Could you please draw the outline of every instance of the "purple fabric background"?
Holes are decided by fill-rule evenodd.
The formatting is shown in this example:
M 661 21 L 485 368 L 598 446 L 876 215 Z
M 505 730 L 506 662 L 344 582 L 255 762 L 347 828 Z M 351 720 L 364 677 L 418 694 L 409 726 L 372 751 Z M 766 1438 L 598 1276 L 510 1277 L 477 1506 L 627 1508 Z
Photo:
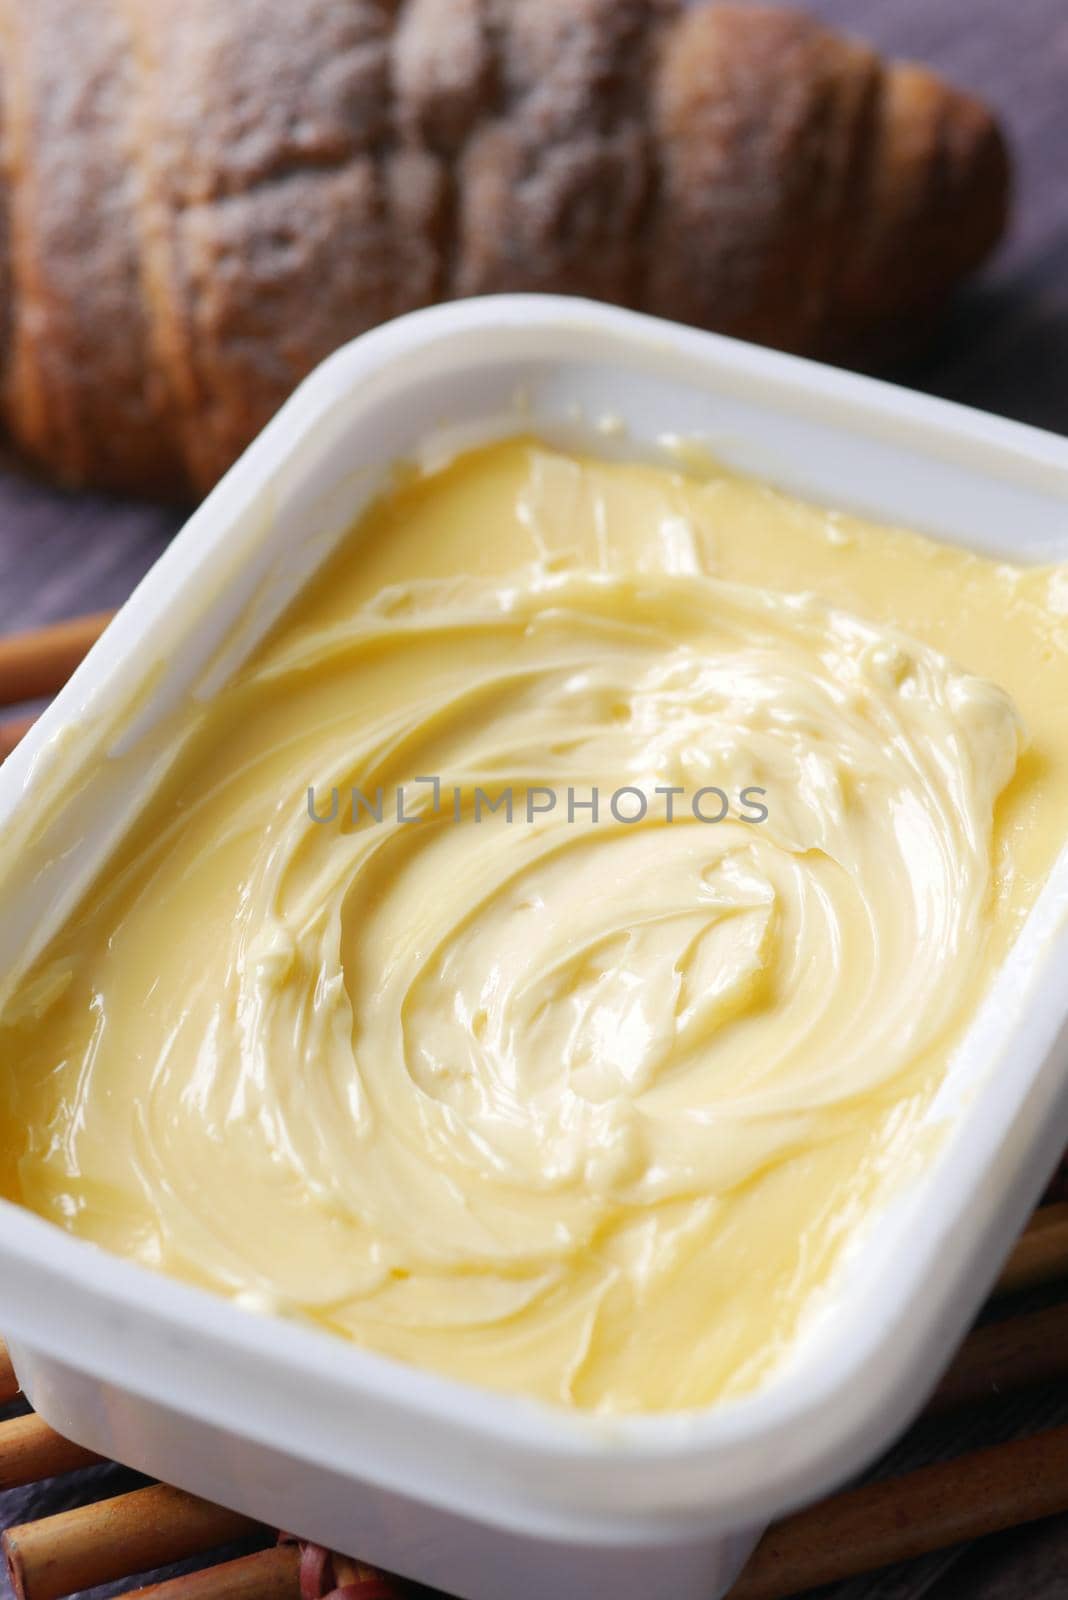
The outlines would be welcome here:
M 1062 432 L 1068 430 L 1068 4 L 1057 0 L 810 0 L 809 9 L 895 53 L 924 59 L 984 95 L 1000 110 L 1014 143 L 1020 179 L 1012 237 L 987 274 L 964 294 L 925 359 L 893 375 L 903 382 Z M 182 521 L 180 511 L 60 494 L 0 466 L 0 632 L 120 603 Z M 1068 1594 L 1068 1518 L 1058 1518 L 877 1579 L 865 1578 L 833 1592 L 837 1600 L 1049 1600 Z M 1050 1392 L 991 1416 L 909 1436 L 886 1466 L 902 1466 L 1034 1426 L 1068 1420 L 1068 1395 Z M 0 1495 L 0 1527 L 85 1499 L 87 1482 L 83 1475 L 53 1486 Z M 108 1493 L 135 1480 L 119 1468 L 94 1472 L 93 1493 Z

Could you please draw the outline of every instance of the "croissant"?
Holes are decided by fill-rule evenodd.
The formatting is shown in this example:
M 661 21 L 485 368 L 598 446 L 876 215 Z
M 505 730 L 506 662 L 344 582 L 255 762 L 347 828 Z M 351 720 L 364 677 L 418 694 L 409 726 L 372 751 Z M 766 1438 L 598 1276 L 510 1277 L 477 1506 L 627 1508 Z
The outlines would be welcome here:
M 1005 222 L 1009 163 L 988 110 L 916 66 L 883 63 L 870 51 L 791 11 L 746 4 L 690 5 L 664 0 L 1 0 L 0 91 L 4 129 L 0 263 L 0 422 L 18 449 L 64 481 L 161 496 L 203 492 L 217 479 L 310 368 L 341 342 L 393 315 L 443 299 L 504 290 L 546 290 L 592 296 L 802 352 L 855 361 L 911 342 L 959 278 L 994 244 Z

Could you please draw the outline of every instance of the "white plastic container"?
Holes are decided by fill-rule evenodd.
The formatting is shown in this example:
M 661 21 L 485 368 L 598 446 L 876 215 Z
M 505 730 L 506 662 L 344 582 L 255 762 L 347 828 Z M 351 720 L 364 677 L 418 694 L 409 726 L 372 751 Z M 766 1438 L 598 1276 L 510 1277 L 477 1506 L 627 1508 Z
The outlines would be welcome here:
M 0 1319 L 22 1384 L 39 1413 L 68 1437 L 170 1482 L 471 1600 L 715 1599 L 726 1591 L 766 1522 L 827 1490 L 874 1456 L 919 1408 L 983 1297 L 1066 1141 L 1068 1116 L 1068 855 L 1063 857 L 930 1112 L 952 1126 L 925 1172 L 870 1223 L 785 1367 L 758 1393 L 702 1412 L 605 1421 L 488 1393 L 372 1355 L 316 1331 L 253 1313 L 105 1254 L 10 1204 L 0 1204 Z M 655 455 L 661 435 L 699 436 L 724 461 L 804 495 L 1019 559 L 1068 559 L 1068 443 L 1048 435 L 795 359 L 580 301 L 504 296 L 422 312 L 371 333 L 338 353 L 307 381 L 188 524 L 30 736 L 0 770 L 0 974 L 25 961 L 54 928 L 139 806 L 168 748 L 158 729 L 168 705 L 221 683 L 358 514 L 388 463 L 438 441 L 528 430 L 609 453 Z M 626 426 L 597 429 L 606 413 Z

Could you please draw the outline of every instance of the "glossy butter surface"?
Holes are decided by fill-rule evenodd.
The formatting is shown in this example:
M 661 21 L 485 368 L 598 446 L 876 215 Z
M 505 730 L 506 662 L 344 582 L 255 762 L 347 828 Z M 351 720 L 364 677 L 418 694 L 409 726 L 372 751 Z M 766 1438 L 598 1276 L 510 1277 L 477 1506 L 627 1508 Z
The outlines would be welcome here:
M 1020 569 L 802 504 L 730 475 L 600 463 L 517 441 L 484 448 L 431 475 L 403 474 L 228 690 L 185 715 L 188 749 L 93 894 L 11 998 L 0 1031 L 0 1172 L 6 1193 L 73 1232 L 154 1267 L 347 1335 L 365 1346 L 498 1388 L 608 1412 L 694 1406 L 757 1384 L 789 1346 L 841 1249 L 883 1191 L 927 1156 L 917 1120 L 1064 841 L 1068 811 L 1068 569 Z

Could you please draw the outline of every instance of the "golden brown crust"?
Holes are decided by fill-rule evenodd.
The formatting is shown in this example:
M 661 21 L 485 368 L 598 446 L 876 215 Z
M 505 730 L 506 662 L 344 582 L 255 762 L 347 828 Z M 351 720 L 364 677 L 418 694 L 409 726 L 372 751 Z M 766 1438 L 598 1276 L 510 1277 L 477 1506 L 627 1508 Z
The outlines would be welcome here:
M 514 290 L 552 290 L 632 303 L 640 298 L 641 225 L 651 182 L 652 160 L 646 98 L 651 75 L 654 14 L 646 0 L 514 0 L 502 13 L 498 34 L 500 99 L 497 115 L 484 120 L 469 139 L 460 164 L 456 257 L 449 290 L 458 295 Z
M 888 337 L 901 344 L 995 241 L 1004 219 L 1008 164 L 988 112 L 918 68 L 884 68 L 871 52 L 792 12 L 745 4 L 681 8 L 676 0 L 212 0 L 33 0 L 1 0 L 6 211 L 0 231 L 0 390 L 7 429 L 22 448 L 65 479 L 158 493 L 209 487 L 313 364 L 346 339 L 388 317 L 444 297 L 501 290 L 544 289 L 596 296 L 798 350 L 849 357 Z
M 221 7 L 216 0 L 185 0 L 181 7 L 136 0 L 137 26 L 152 86 L 145 143 L 151 155 L 164 316 L 170 320 L 166 357 L 180 404 L 183 454 L 195 487 L 212 483 L 306 372 L 347 337 L 432 297 L 437 279 L 433 231 L 436 185 L 433 160 L 418 149 L 399 150 L 392 136 L 390 58 L 392 6 L 372 0 L 320 0 L 296 7 L 283 0 L 249 0 Z
M 922 67 L 895 63 L 882 75 L 874 128 L 867 142 L 867 174 L 862 206 L 857 209 L 855 235 L 840 278 L 835 313 L 820 344 L 825 355 L 847 359 L 879 358 L 916 345 L 958 281 L 984 259 L 997 242 L 1006 224 L 1011 183 L 1009 155 L 996 121 L 980 101 L 952 89 Z
M 128 106 L 134 65 L 119 14 L 65 0 L 36 0 L 32 10 L 10 0 L 4 7 L 4 139 L 9 234 L 7 311 L 11 322 L 3 374 L 4 409 L 8 427 L 20 444 L 66 480 L 128 482 L 131 471 L 158 491 L 180 487 L 185 476 L 170 428 L 165 423 L 148 354 L 145 310 L 140 291 L 136 210 L 138 197 L 129 162 Z
M 654 224 L 648 298 L 650 309 L 745 337 L 794 349 L 816 349 L 829 314 L 838 247 L 853 215 L 857 195 L 856 166 L 879 69 L 874 55 L 792 12 L 721 5 L 692 11 L 679 21 L 667 42 L 657 84 L 655 118 L 663 175 Z

